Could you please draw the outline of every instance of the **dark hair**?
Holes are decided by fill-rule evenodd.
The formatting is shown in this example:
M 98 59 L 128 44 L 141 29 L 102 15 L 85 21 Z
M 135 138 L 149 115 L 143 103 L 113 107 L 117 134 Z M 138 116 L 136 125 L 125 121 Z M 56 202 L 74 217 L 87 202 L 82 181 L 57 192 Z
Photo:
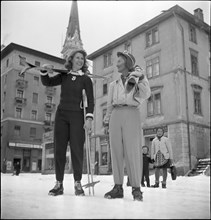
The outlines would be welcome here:
M 145 145 L 141 147 L 143 148 L 141 149 L 146 148 L 149 150 L 149 147 Z
M 165 131 L 163 127 L 158 127 L 156 130 L 156 134 L 158 130 L 160 129 L 164 132 L 162 133 L 165 133 Z
M 64 65 L 66 69 L 70 71 L 71 70 L 73 65 L 72 66 L 72 61 L 75 55 L 78 53 L 82 54 L 84 58 L 84 64 L 81 69 L 83 71 L 81 72 L 87 73 L 88 71 L 88 64 L 86 58 L 82 52 L 79 51 L 75 53 L 68 57 Z

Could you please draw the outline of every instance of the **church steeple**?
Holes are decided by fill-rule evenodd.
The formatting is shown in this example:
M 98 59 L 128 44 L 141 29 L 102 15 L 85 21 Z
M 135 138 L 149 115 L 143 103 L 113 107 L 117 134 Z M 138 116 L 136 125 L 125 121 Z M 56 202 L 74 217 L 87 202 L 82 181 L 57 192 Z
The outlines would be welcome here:
M 66 34 L 66 38 L 63 47 L 61 54 L 62 53 L 63 58 L 65 58 L 70 54 L 72 50 L 77 49 L 83 49 L 83 45 L 81 40 L 80 31 L 79 19 L 78 12 L 78 8 L 77 1 L 73 0 L 75 1 L 72 1 L 71 11 L 70 14 L 69 21 Z

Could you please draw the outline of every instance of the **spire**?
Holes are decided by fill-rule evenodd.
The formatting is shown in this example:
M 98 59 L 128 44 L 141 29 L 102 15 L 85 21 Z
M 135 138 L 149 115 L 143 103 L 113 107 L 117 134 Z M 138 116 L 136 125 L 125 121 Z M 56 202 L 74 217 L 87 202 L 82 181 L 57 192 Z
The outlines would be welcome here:
M 75 1 L 72 1 L 71 11 L 70 14 L 69 21 L 66 34 L 66 38 L 63 47 L 61 54 L 62 53 L 63 58 L 65 58 L 69 55 L 72 50 L 77 49 L 82 49 L 83 47 L 82 40 L 81 42 L 80 29 L 78 12 L 78 8 L 77 1 L 73 0 Z

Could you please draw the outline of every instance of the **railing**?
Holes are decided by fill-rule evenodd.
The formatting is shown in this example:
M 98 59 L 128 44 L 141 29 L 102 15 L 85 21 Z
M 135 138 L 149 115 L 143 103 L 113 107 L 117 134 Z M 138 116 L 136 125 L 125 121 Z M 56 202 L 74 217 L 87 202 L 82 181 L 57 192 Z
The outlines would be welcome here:
M 53 103 L 45 103 L 45 111 L 53 111 L 55 108 L 55 104 Z
M 56 88 L 54 87 L 46 87 L 45 92 L 47 95 L 55 95 L 56 91 Z
M 27 88 L 28 84 L 28 81 L 27 81 L 23 79 L 17 79 L 16 82 L 16 87 L 20 88 L 24 89 L 22 88 Z
M 45 120 L 44 122 L 44 126 L 43 127 L 45 131 L 45 132 L 53 130 L 54 122 L 55 121 L 51 121 Z
M 27 105 L 26 104 L 26 98 L 16 97 L 15 98 L 15 104 L 21 106 Z

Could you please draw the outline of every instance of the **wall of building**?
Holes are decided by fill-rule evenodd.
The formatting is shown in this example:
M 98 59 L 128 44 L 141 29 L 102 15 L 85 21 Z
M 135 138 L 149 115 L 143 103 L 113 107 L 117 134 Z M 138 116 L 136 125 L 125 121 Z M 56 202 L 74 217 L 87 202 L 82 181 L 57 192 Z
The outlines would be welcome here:
M 8 160 L 13 161 L 13 159 L 19 155 L 22 159 L 23 164 L 23 152 L 28 149 L 18 148 L 14 148 L 8 147 L 9 142 L 22 143 L 29 144 L 36 144 L 41 145 L 42 141 L 42 136 L 44 131 L 45 109 L 45 103 L 47 102 L 47 98 L 46 87 L 42 85 L 42 84 L 39 72 L 35 70 L 28 70 L 25 74 L 24 80 L 28 81 L 27 82 L 27 86 L 24 90 L 24 94 L 23 97 L 26 98 L 26 105 L 22 107 L 22 116 L 19 120 L 15 116 L 15 106 L 16 108 L 15 100 L 17 88 L 16 84 L 16 80 L 21 78 L 17 74 L 24 68 L 20 64 L 20 60 L 18 55 L 26 57 L 26 61 L 34 64 L 37 60 L 41 66 L 46 63 L 54 65 L 55 68 L 63 68 L 62 64 L 57 62 L 50 59 L 46 59 L 27 53 L 20 51 L 14 50 L 1 60 L 2 67 L 1 74 L 1 112 L 4 114 L 1 114 L 1 118 L 3 133 L 2 131 L 1 150 L 1 166 L 2 168 L 2 163 L 5 158 Z M 35 165 L 33 162 L 37 163 L 38 158 L 41 159 L 41 154 L 39 149 L 30 149 L 30 171 L 32 171 Z M 57 85 L 55 94 L 53 96 L 53 103 L 55 103 L 55 107 L 52 113 L 52 122 L 54 120 L 56 109 L 59 103 L 60 91 L 60 87 Z M 20 137 L 14 136 L 14 129 L 15 125 L 21 126 Z M 31 120 L 31 110 L 37 110 L 37 120 Z M 38 93 L 38 103 L 36 104 L 32 103 L 33 93 Z M 30 128 L 32 127 L 36 128 L 36 137 L 30 137 Z M 34 80 L 34 76 L 39 76 L 39 84 L 36 84 Z M 7 60 L 9 60 L 9 64 L 7 67 Z M 6 96 L 4 99 L 4 92 L 6 92 Z

